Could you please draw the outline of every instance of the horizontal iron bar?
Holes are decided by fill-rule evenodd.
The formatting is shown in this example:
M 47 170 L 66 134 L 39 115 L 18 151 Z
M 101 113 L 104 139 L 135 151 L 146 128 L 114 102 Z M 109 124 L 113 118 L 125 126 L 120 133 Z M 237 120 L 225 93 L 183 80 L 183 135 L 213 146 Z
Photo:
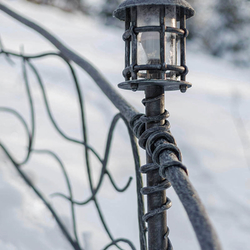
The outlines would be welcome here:
M 132 31 L 133 32 L 136 34 L 137 34 L 141 32 L 161 32 L 161 26 L 145 26 L 141 27 L 135 27 L 131 29 L 127 29 L 123 35 L 123 40 L 125 41 L 130 39 L 132 35 Z M 187 35 L 187 30 L 185 30 L 173 27 L 166 27 L 165 30 L 165 32 L 172 33 L 174 33 L 182 37 L 183 36 Z
M 135 33 L 146 32 L 160 32 L 161 30 L 161 26 L 146 26 L 142 27 L 135 27 L 134 30 Z M 182 36 L 185 34 L 185 31 L 182 29 L 177 28 L 173 27 L 166 27 L 165 32 L 174 33 L 175 33 Z
M 139 71 L 140 70 L 161 70 L 165 71 L 167 70 L 171 70 L 175 71 L 179 73 L 183 73 L 185 71 L 185 67 L 176 65 L 172 65 L 166 64 L 163 66 L 161 64 L 151 65 L 145 64 L 147 65 L 138 65 L 134 66 L 134 69 Z
M 155 64 L 153 65 L 147 64 L 143 65 L 135 65 L 134 67 L 130 66 L 125 68 L 123 71 L 123 75 L 125 76 L 132 71 L 149 70 L 157 70 L 166 71 L 168 70 L 175 71 L 179 74 L 182 74 L 186 72 L 187 71 L 187 67 L 175 65 L 166 64 L 163 66 L 160 64 Z
M 162 69 L 162 65 L 160 64 L 155 64 L 153 65 L 147 64 L 143 65 L 135 65 L 134 68 L 135 71 L 144 70 L 160 70 Z
M 146 26 L 142 27 L 135 27 L 134 30 L 135 33 L 145 32 L 156 31 L 160 32 L 161 31 L 161 27 L 159 26 Z
M 171 33 L 175 33 L 179 35 L 180 36 L 184 36 L 186 32 L 185 31 L 185 30 L 173 27 L 166 27 L 166 30 L 164 31 Z

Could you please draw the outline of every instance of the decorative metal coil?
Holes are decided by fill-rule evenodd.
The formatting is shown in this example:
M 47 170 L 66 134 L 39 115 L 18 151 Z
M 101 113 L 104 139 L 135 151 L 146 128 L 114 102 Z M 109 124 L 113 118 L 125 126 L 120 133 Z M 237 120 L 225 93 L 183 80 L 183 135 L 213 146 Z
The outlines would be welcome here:
M 154 193 L 160 192 L 167 189 L 171 187 L 171 184 L 166 177 L 164 173 L 166 168 L 171 166 L 182 168 L 188 175 L 187 168 L 181 163 L 182 159 L 182 156 L 180 151 L 173 136 L 170 131 L 170 124 L 167 118 L 169 117 L 169 113 L 166 109 L 163 114 L 157 115 L 159 116 L 148 117 L 143 114 L 139 114 L 133 117 L 130 123 L 130 125 L 134 133 L 139 140 L 139 146 L 146 150 L 147 154 L 152 157 L 153 163 L 143 165 L 140 169 L 141 173 L 147 174 L 152 171 L 159 170 L 159 174 L 165 178 L 164 181 L 153 186 L 144 187 L 140 190 L 143 195 L 148 195 Z M 173 205 L 171 201 L 167 196 L 166 202 L 159 207 L 153 210 L 149 211 L 143 216 L 143 219 L 146 223 L 150 218 L 167 210 Z M 174 154 L 178 160 L 174 161 L 174 160 L 162 166 L 159 163 L 159 155 L 165 150 L 167 150 Z M 146 129 L 146 123 L 153 122 L 159 122 L 163 120 L 165 120 L 164 124 L 162 125 Z M 172 245 L 168 237 L 169 233 L 169 228 L 167 228 L 167 231 L 164 237 L 167 237 L 168 242 L 168 246 L 167 250 L 173 250 Z M 143 99 L 143 104 L 150 102 L 153 102 L 162 97 L 158 96 L 159 97 L 148 99 Z

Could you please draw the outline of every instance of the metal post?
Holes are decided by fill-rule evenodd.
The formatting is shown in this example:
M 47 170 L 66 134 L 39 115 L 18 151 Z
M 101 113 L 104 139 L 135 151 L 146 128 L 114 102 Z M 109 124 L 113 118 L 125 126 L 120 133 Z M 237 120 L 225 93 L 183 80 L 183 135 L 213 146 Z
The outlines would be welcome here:
M 148 250 L 166 250 L 168 243 L 164 236 L 167 232 L 166 210 L 163 213 L 157 214 L 152 217 L 148 219 Z M 151 86 L 146 88 L 145 95 L 146 96 L 145 103 L 145 108 L 146 116 L 149 117 L 156 116 L 164 113 L 165 108 L 164 107 L 164 88 L 157 86 Z M 148 212 L 153 210 L 158 209 L 163 206 L 162 205 L 166 203 L 166 191 L 161 191 L 154 193 L 148 194 L 147 199 L 147 204 Z M 147 187 L 152 187 L 158 185 L 156 184 L 162 183 L 163 179 L 159 175 L 158 169 L 153 171 L 150 171 L 147 175 Z M 146 126 L 147 129 L 164 124 L 164 120 L 158 122 L 148 122 Z M 147 163 L 152 163 L 152 159 L 147 153 Z
M 186 67 L 186 36 L 182 36 L 184 37 L 181 37 L 180 41 L 181 57 L 180 59 L 181 65 L 182 66 Z M 185 30 L 186 30 L 186 16 L 183 9 L 181 9 L 181 14 L 180 25 L 180 29 Z M 182 74 L 181 77 L 181 81 L 186 81 L 186 74 Z

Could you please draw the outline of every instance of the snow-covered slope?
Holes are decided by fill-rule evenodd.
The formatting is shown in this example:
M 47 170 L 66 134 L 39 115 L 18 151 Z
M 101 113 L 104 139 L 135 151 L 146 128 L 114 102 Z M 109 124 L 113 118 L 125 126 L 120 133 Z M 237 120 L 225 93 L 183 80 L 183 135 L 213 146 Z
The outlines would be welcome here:
M 166 93 L 166 106 L 171 115 L 170 119 L 172 131 L 183 154 L 184 163 L 188 166 L 191 180 L 201 197 L 225 249 L 249 249 L 250 187 L 249 129 L 250 125 L 250 89 L 248 76 L 249 70 L 237 69 L 224 61 L 205 56 L 201 52 L 191 51 L 188 55 L 189 74 L 188 79 L 194 86 L 185 95 L 178 92 Z M 0 250 L 71 249 L 70 245 L 65 241 L 51 216 L 30 189 L 26 187 L 2 152 L 0 150 L 0 194 L 1 198 L 0 209 Z M 41 24 L 52 32 L 69 46 L 93 63 L 110 81 L 115 86 L 123 80 L 121 73 L 123 68 L 124 44 L 121 38 L 123 31 L 103 26 L 99 21 L 76 14 L 64 13 L 56 9 L 36 5 L 23 1 L 4 0 L 3 3 Z M 56 133 L 48 119 L 39 87 L 33 74 L 29 72 L 29 76 L 37 115 L 36 121 L 37 127 L 35 149 L 52 149 L 60 155 L 68 170 L 74 190 L 74 195 L 77 200 L 82 200 L 88 197 L 90 193 L 83 158 L 83 151 L 81 147 L 65 141 Z M 34 61 L 44 79 L 53 113 L 61 127 L 70 137 L 81 138 L 79 111 L 76 100 L 76 95 L 68 69 L 61 61 L 51 58 Z M 115 193 L 106 178 L 98 198 L 111 231 L 115 238 L 124 237 L 131 239 L 138 249 L 135 186 L 135 180 L 126 193 L 120 194 Z M 99 153 L 103 156 L 108 128 L 113 116 L 117 111 L 88 76 L 76 67 L 85 101 L 90 144 L 94 146 Z M 23 44 L 25 53 L 37 53 L 54 50 L 52 46 L 39 35 L 10 18 L 5 13 L 0 13 L 0 26 L 1 38 L 5 48 L 18 51 Z M 30 122 L 28 105 L 21 73 L 20 60 L 12 68 L 1 55 L 0 60 L 0 106 L 10 106 L 20 111 L 26 119 Z M 57 191 L 67 193 L 65 181 L 57 163 L 51 157 L 35 154 L 24 168 L 32 180 L 47 195 Z M 119 186 L 124 186 L 130 175 L 134 175 L 131 152 L 125 126 L 120 122 L 115 135 L 109 167 Z M 175 249 L 199 249 L 187 217 L 173 190 L 169 190 L 168 195 L 174 203 L 168 214 L 168 223 L 171 231 L 170 237 Z M 101 248 L 110 242 L 102 227 L 93 204 L 77 208 L 77 224 L 83 246 L 83 234 L 87 234 L 93 250 Z M 23 158 L 26 148 L 26 140 L 21 126 L 12 115 L 0 113 L 0 137 L 19 160 Z M 71 228 L 69 203 L 59 198 L 49 198 L 54 207 L 59 211 L 66 225 Z M 144 93 L 117 90 L 142 113 L 144 111 L 141 102 Z M 100 166 L 92 157 L 94 182 L 97 182 Z M 141 159 L 144 163 L 144 151 Z

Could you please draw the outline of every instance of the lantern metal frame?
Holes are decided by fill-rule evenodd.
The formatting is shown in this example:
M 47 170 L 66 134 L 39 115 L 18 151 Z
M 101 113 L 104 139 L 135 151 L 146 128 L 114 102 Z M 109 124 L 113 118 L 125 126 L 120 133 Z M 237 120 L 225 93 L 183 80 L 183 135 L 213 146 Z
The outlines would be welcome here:
M 194 10 L 189 3 L 183 0 L 127 0 L 120 5 L 114 12 L 114 16 L 121 20 L 125 21 L 125 33 L 122 35 L 125 42 L 125 68 L 123 71 L 123 75 L 126 81 L 118 84 L 119 88 L 136 91 L 137 90 L 144 90 L 149 86 L 155 85 L 164 87 L 165 91 L 181 90 L 181 92 L 184 92 L 193 85 L 185 80 L 188 72 L 188 69 L 186 65 L 186 38 L 188 35 L 188 31 L 186 28 L 186 19 L 194 15 Z M 137 35 L 141 32 L 159 32 L 160 36 L 160 64 L 150 64 L 138 65 L 137 61 Z M 161 6 L 160 11 L 159 20 L 160 26 L 149 26 L 137 27 L 137 6 Z M 165 42 L 166 33 L 175 33 L 177 37 L 177 41 L 180 40 L 180 65 L 174 65 L 166 64 L 165 59 L 165 53 L 166 53 L 164 44 Z M 180 28 L 170 27 L 165 26 L 165 6 L 176 6 L 176 17 L 180 24 Z M 161 79 L 138 79 L 138 71 L 153 70 L 161 73 Z M 171 71 L 175 73 L 177 77 L 180 77 L 180 80 L 169 79 L 165 79 L 166 71 Z

